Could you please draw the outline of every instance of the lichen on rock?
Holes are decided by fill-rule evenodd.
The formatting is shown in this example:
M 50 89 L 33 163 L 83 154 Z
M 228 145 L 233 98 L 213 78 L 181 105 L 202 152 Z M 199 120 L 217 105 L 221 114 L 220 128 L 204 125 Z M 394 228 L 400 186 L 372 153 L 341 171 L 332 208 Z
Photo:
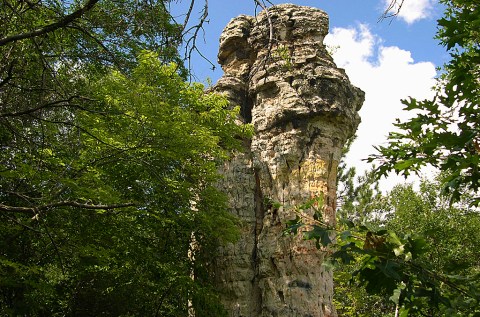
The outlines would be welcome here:
M 328 17 L 326 13 L 314 8 L 285 4 L 272 7 L 255 17 L 242 15 L 232 20 L 221 34 L 218 59 L 225 73 L 213 88 L 218 92 L 224 93 L 232 104 L 241 106 L 241 122 L 253 124 L 255 136 L 245 144 L 245 148 L 230 159 L 222 169 L 224 177 L 219 185 L 229 196 L 231 211 L 242 220 L 242 237 L 237 243 L 224 247 L 216 263 L 217 284 L 222 294 L 222 300 L 230 316 L 241 317 L 324 317 L 336 315 L 332 302 L 333 288 L 332 274 L 322 266 L 325 254 L 309 241 L 303 241 L 301 236 L 282 236 L 287 220 L 295 218 L 291 207 L 321 194 L 324 198 L 323 215 L 325 222 L 333 225 L 335 221 L 336 175 L 342 149 L 347 139 L 353 135 L 360 121 L 358 113 L 364 99 L 364 92 L 350 84 L 348 77 L 342 69 L 337 68 L 322 42 L 328 31 Z M 279 202 L 280 206 L 269 204 L 265 201 Z

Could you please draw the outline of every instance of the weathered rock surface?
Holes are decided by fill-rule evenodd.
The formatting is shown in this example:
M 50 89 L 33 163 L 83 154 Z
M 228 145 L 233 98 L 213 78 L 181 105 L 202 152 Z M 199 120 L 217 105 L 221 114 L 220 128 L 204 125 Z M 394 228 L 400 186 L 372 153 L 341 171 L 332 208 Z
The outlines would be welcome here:
M 335 221 L 336 175 L 343 145 L 353 134 L 360 120 L 357 112 L 363 103 L 364 93 L 351 85 L 344 71 L 336 67 L 322 42 L 328 31 L 328 16 L 322 10 L 287 4 L 272 7 L 255 17 L 239 16 L 228 24 L 220 39 L 219 61 L 225 73 L 215 86 L 215 90 L 226 94 L 232 104 L 241 106 L 241 121 L 253 124 L 256 133 L 251 141 L 246 142 L 244 151 L 236 155 L 224 166 L 221 186 L 229 196 L 232 212 L 242 220 L 242 237 L 238 243 L 224 248 L 216 265 L 218 286 L 223 294 L 222 300 L 232 317 L 324 317 L 336 315 L 332 302 L 332 275 L 321 266 L 325 254 L 316 248 L 313 242 L 296 237 L 282 235 L 287 221 L 296 217 L 291 207 L 323 194 L 325 203 L 323 207 L 324 220 L 332 225 Z M 283 207 L 277 208 L 266 201 L 280 202 Z

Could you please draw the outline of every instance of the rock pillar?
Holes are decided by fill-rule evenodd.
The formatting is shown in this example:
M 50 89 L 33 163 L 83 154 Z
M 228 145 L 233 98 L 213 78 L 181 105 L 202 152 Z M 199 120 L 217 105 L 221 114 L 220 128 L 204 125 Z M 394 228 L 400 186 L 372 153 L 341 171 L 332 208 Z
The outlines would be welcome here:
M 215 90 L 226 94 L 232 104 L 241 106 L 241 120 L 254 126 L 255 134 L 252 140 L 246 141 L 244 149 L 225 164 L 223 171 L 224 177 L 220 185 L 229 196 L 232 212 L 240 218 L 242 223 L 242 237 L 236 244 L 225 247 L 216 264 L 218 286 L 222 295 L 222 300 L 231 317 L 324 317 L 336 315 L 332 303 L 333 286 L 331 273 L 321 267 L 325 254 L 310 241 L 303 241 L 300 236 L 282 236 L 287 221 L 296 217 L 291 207 L 302 203 L 321 194 L 324 198 L 323 215 L 325 221 L 331 224 L 335 222 L 336 176 L 343 145 L 354 133 L 360 120 L 357 112 L 363 103 L 364 93 L 351 85 L 344 71 L 336 67 L 322 42 L 328 31 L 328 16 L 322 10 L 287 4 L 272 7 L 255 17 L 239 16 L 228 24 L 220 39 L 219 61 L 225 73 L 215 86 Z M 270 202 L 280 202 L 280 208 Z

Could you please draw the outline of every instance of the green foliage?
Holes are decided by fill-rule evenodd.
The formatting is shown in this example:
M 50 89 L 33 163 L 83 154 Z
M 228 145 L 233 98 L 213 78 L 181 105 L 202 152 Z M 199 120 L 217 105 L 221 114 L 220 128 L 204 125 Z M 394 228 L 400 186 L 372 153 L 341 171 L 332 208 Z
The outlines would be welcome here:
M 344 147 L 341 160 L 338 167 L 337 180 L 337 218 L 352 221 L 357 224 L 362 224 L 366 221 L 370 223 L 374 221 L 372 218 L 375 214 L 380 217 L 383 208 L 385 208 L 385 200 L 380 188 L 375 174 L 373 170 L 367 171 L 362 175 L 358 176 L 355 167 L 348 167 L 345 161 L 345 156 L 356 137 L 349 139 Z
M 331 254 L 324 266 L 337 269 L 335 276 L 336 291 L 335 297 L 341 314 L 347 316 L 393 316 L 396 306 L 400 316 L 477 316 L 480 312 L 478 308 L 480 289 L 479 279 L 480 269 L 480 251 L 478 228 L 480 224 L 480 214 L 468 210 L 464 201 L 468 201 L 468 197 L 456 206 L 450 206 L 449 201 L 439 196 L 440 184 L 423 181 L 419 192 L 414 191 L 410 185 L 397 186 L 392 192 L 383 198 L 384 206 L 371 214 L 372 224 L 363 225 L 344 219 L 339 221 L 335 244 L 321 238 L 326 232 L 332 234 L 332 229 L 320 222 L 304 227 L 305 220 L 299 219 L 288 224 L 296 230 L 302 230 L 307 239 L 317 239 L 323 248 L 331 248 Z M 376 213 L 385 212 L 388 206 L 392 210 L 379 220 Z M 364 219 L 364 223 L 368 222 L 368 214 Z
M 480 34 L 478 30 L 480 23 L 480 9 L 478 1 L 468 0 L 442 0 L 446 7 L 445 16 L 438 21 L 439 30 L 437 37 L 450 53 L 451 59 L 444 67 L 444 74 L 438 79 L 437 95 L 431 100 L 418 101 L 412 98 L 402 101 L 407 111 L 414 111 L 417 115 L 407 121 L 395 124 L 401 131 L 390 133 L 388 146 L 378 146 L 379 154 L 370 156 L 369 161 L 380 160 L 380 165 L 376 173 L 383 175 L 391 171 L 405 175 L 414 172 L 418 172 L 421 167 L 429 164 L 449 173 L 443 181 L 444 192 L 450 195 L 452 202 L 458 201 L 464 192 L 478 192 L 480 188 L 480 118 L 478 114 L 480 101 Z M 479 194 L 472 197 L 470 203 L 473 207 L 480 204 Z
M 441 187 L 438 182 L 431 182 L 423 181 L 419 191 L 414 191 L 409 185 L 397 186 L 388 197 L 396 212 L 388 219 L 387 227 L 392 230 L 420 234 L 425 240 L 428 247 L 426 252 L 420 256 L 418 261 L 430 271 L 446 275 L 455 291 L 447 291 L 448 286 L 442 285 L 441 292 L 446 292 L 452 307 L 444 307 L 440 309 L 443 316 L 474 316 L 479 313 L 478 308 L 479 295 L 480 251 L 480 237 L 478 230 L 480 223 L 480 215 L 475 211 L 470 210 L 467 205 L 468 197 L 454 206 L 450 206 L 449 201 L 440 195 Z
M 339 316 L 372 317 L 394 317 L 395 306 L 394 303 L 389 300 L 387 296 L 368 294 L 364 287 L 357 286 L 351 279 L 351 272 L 354 270 L 355 264 L 345 265 L 335 269 L 334 274 L 334 303 Z
M 409 234 L 400 237 L 393 230 L 379 229 L 363 226 L 350 228 L 337 234 L 337 245 L 326 267 L 337 267 L 341 264 L 351 264 L 356 262 L 353 272 L 349 274 L 342 271 L 340 285 L 345 287 L 347 281 L 365 289 L 366 294 L 378 296 L 360 300 L 365 304 L 376 302 L 377 309 L 373 312 L 387 315 L 392 308 L 384 299 L 388 299 L 400 308 L 400 315 L 411 316 L 435 315 L 446 316 L 475 316 L 479 313 L 478 308 L 479 292 L 478 263 L 468 268 L 474 272 L 468 275 L 453 275 L 456 270 L 436 270 L 429 261 L 435 252 L 435 246 L 428 245 L 422 236 Z M 323 233 L 332 231 L 320 226 L 315 226 L 307 232 L 309 238 L 315 237 L 323 243 L 323 247 L 331 246 L 328 241 L 322 241 L 321 237 Z M 359 297 L 350 296 L 348 300 L 359 301 Z M 355 289 L 357 296 L 366 295 L 361 291 Z M 366 310 L 368 316 L 372 311 L 372 307 Z M 365 310 L 365 306 L 359 306 L 360 310 Z M 468 251 L 479 253 L 477 249 Z
M 144 52 L 139 58 L 139 65 L 129 77 L 113 70 L 107 77 L 83 80 L 84 88 L 93 91 L 89 107 L 100 111 L 78 109 L 69 113 L 70 119 L 62 125 L 46 120 L 39 126 L 29 125 L 28 132 L 42 137 L 42 142 L 30 139 L 20 147 L 25 150 L 16 152 L 11 143 L 3 144 L 2 160 L 5 167 L 0 173 L 2 193 L 0 275 L 0 305 L 4 314 L 51 315 L 148 315 L 177 316 L 186 315 L 187 299 L 193 299 L 205 316 L 212 314 L 209 307 L 221 312 L 210 286 L 211 261 L 219 240 L 231 241 L 236 238 L 235 220 L 226 210 L 226 199 L 212 185 L 218 178 L 217 165 L 238 142 L 234 137 L 244 135 L 243 128 L 234 123 L 238 110 L 225 110 L 226 100 L 218 95 L 205 94 L 200 84 L 188 85 L 176 72 L 176 65 L 163 65 L 155 53 Z M 196 241 L 195 262 L 188 257 L 193 233 Z M 193 271 L 197 278 L 193 281 L 190 276 Z M 124 208 L 113 208 L 123 204 Z
M 272 55 L 272 57 L 276 59 L 282 63 L 282 67 L 287 71 L 291 70 L 293 66 L 292 58 L 292 54 L 286 46 L 278 46 L 274 51 Z
M 398 185 L 388 196 L 378 192 L 374 195 L 366 195 L 375 181 L 371 178 L 365 183 L 354 186 L 353 181 L 355 173 L 349 173 L 348 182 L 358 189 L 359 198 L 352 194 L 353 203 L 341 205 L 347 208 L 338 214 L 347 218 L 340 218 L 336 228 L 327 227 L 321 220 L 312 224 L 312 219 L 299 216 L 287 224 L 286 232 L 293 233 L 302 232 L 305 239 L 313 239 L 317 241 L 317 247 L 330 249 L 329 260 L 323 265 L 329 268 L 335 268 L 335 291 L 334 298 L 340 316 L 476 316 L 480 313 L 478 306 L 480 296 L 480 251 L 478 228 L 480 224 L 480 216 L 477 211 L 468 210 L 467 197 L 452 207 L 447 199 L 439 194 L 441 190 L 440 182 L 431 182 L 423 181 L 418 192 L 414 190 L 411 185 Z M 358 210 L 365 210 L 360 219 L 358 216 Z M 317 209 L 323 209 L 320 204 Z
M 317 248 L 321 248 L 321 245 L 328 245 L 333 242 L 331 238 L 334 231 L 326 223 L 322 222 L 322 210 L 324 202 L 323 194 L 310 199 L 303 204 L 298 206 L 294 206 L 294 211 L 296 214 L 296 218 L 292 220 L 287 221 L 287 227 L 282 234 L 286 235 L 291 234 L 296 235 L 301 227 L 303 229 L 307 225 L 308 230 L 301 230 L 305 240 L 315 240 Z M 315 225 L 311 226 L 309 224 L 319 224 L 320 222 L 322 226 Z M 313 217 L 308 215 L 313 213 Z
M 357 193 L 348 198 L 352 203 L 371 219 L 380 213 L 389 217 L 375 220 L 375 225 L 383 225 L 387 229 L 372 227 L 355 232 L 357 238 L 363 237 L 364 247 L 346 240 L 335 257 L 341 262 L 351 253 L 357 254 L 348 259 L 360 260 L 359 264 L 354 265 L 355 279 L 366 286 L 367 291 L 378 293 L 388 290 L 391 295 L 390 299 L 401 307 L 400 316 L 418 315 L 427 316 L 477 316 L 479 296 L 478 237 L 478 211 L 472 207 L 480 205 L 479 189 L 480 185 L 480 149 L 478 108 L 480 97 L 480 67 L 479 6 L 478 1 L 462 0 L 443 0 L 446 7 L 445 16 L 438 21 L 438 38 L 450 53 L 451 61 L 444 66 L 444 71 L 438 80 L 437 93 L 433 99 L 420 101 L 412 98 L 402 101 L 407 111 L 415 111 L 413 119 L 395 124 L 400 131 L 390 133 L 388 146 L 378 146 L 379 154 L 370 156 L 369 161 L 378 160 L 380 164 L 375 173 L 379 177 L 393 171 L 406 176 L 413 172 L 418 173 L 422 166 L 429 165 L 437 167 L 442 173 L 438 183 L 423 182 L 419 193 L 408 186 L 399 186 L 390 195 L 370 202 L 377 205 L 372 213 Z M 383 289 L 376 289 L 375 279 L 382 276 Z M 347 209 L 340 212 L 351 216 L 353 210 L 346 205 Z M 440 195 L 447 194 L 449 201 Z M 342 239 L 350 236 L 344 233 Z M 398 237 L 392 240 L 392 233 Z
M 185 83 L 185 69 L 171 61 L 178 61 L 179 26 L 172 22 L 163 1 L 103 1 L 45 2 L 2 1 L 0 8 L 2 23 L 0 36 L 0 316 L 186 316 L 190 299 L 199 316 L 222 316 L 223 312 L 212 286 L 212 262 L 219 243 L 234 240 L 238 235 L 236 220 L 227 212 L 226 198 L 214 188 L 218 165 L 249 131 L 235 124 L 237 109 L 226 109 L 227 101 L 221 95 L 205 94 L 203 85 Z

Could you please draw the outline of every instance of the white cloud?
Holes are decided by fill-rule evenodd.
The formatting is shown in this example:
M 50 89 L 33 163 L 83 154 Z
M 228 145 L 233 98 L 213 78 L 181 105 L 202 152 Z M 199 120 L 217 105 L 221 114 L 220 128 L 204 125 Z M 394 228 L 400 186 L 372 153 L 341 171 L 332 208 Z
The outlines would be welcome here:
M 327 46 L 333 48 L 333 56 L 338 67 L 344 68 L 352 83 L 366 92 L 366 100 L 360 112 L 362 121 L 357 132 L 358 137 L 355 141 L 347 158 L 350 166 L 356 166 L 359 173 L 368 168 L 367 163 L 361 160 L 375 152 L 373 146 L 385 143 L 389 132 L 394 129 L 395 118 L 406 119 L 408 115 L 403 109 L 400 99 L 405 99 L 409 96 L 420 99 L 429 98 L 433 96 L 432 88 L 435 82 L 436 71 L 433 62 L 414 62 L 410 52 L 395 46 L 382 46 L 380 38 L 372 33 L 366 25 L 360 25 L 355 28 L 336 28 L 324 39 Z M 394 186 L 393 182 L 390 178 L 387 187 Z
M 402 4 L 399 12 L 398 17 L 404 20 L 407 24 L 411 24 L 419 20 L 424 19 L 430 17 L 433 12 L 433 0 L 404 0 Z M 394 5 L 390 12 L 392 13 L 396 13 L 402 0 L 396 0 Z M 385 6 L 386 10 L 391 4 L 393 0 L 384 0 Z

